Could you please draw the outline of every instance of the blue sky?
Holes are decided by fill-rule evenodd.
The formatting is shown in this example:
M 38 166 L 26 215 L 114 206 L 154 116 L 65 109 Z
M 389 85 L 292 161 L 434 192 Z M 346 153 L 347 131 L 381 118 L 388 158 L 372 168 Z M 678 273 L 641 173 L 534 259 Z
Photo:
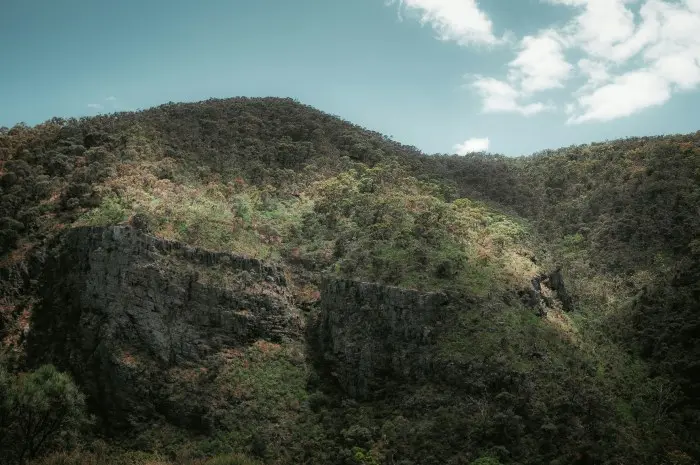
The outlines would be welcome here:
M 700 0 L 408 0 L 389 2 L 382 0 L 123 0 L 116 2 L 88 0 L 3 0 L 0 29 L 0 126 L 11 126 L 20 121 L 33 125 L 55 116 L 81 116 L 113 111 L 141 109 L 171 101 L 190 101 L 237 96 L 289 96 L 419 148 L 429 153 L 483 150 L 510 155 L 528 154 L 541 149 L 632 136 L 700 131 Z

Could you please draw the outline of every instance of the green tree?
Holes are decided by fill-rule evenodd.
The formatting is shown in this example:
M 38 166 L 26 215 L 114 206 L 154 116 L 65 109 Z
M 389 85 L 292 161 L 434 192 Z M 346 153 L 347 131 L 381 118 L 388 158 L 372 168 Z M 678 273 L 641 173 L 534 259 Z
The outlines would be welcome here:
M 9 394 L 11 385 L 11 377 L 3 365 L 0 362 L 0 452 L 2 451 L 3 439 L 6 435 L 5 434 L 6 429 L 9 422 L 10 398 Z
M 55 446 L 70 439 L 86 420 L 85 398 L 67 374 L 58 372 L 53 365 L 45 365 L 32 372 L 13 377 L 2 368 L 0 374 L 0 454 L 11 462 L 21 465 L 49 450 Z
M 472 461 L 470 465 L 501 465 L 501 462 L 496 458 L 488 456 L 484 456 Z

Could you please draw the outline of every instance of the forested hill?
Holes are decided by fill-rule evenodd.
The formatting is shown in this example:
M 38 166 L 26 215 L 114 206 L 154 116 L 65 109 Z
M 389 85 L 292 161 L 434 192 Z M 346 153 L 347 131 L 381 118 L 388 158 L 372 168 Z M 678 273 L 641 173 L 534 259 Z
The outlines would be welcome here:
M 353 464 L 694 464 L 700 457 L 700 134 L 637 138 L 570 147 L 517 158 L 489 155 L 430 155 L 288 98 L 236 98 L 192 103 L 171 103 L 147 110 L 0 128 L 0 392 L 8 401 L 0 405 L 0 455 L 13 462 L 140 464 L 330 463 Z M 32 426 L 47 438 L 39 445 L 20 440 L 29 418 L 51 417 L 41 396 L 70 409 L 57 421 Z M 159 334 L 158 311 L 197 336 L 196 349 L 173 343 L 173 332 Z M 237 340 L 227 341 L 223 314 L 236 319 Z M 120 294 L 111 278 L 130 275 L 132 292 Z M 204 325 L 212 304 L 220 315 Z M 136 340 L 129 337 L 140 330 L 156 332 Z M 134 305 L 152 309 L 126 317 Z M 238 298 L 240 309 L 220 310 Z M 45 366 L 49 362 L 74 380 Z

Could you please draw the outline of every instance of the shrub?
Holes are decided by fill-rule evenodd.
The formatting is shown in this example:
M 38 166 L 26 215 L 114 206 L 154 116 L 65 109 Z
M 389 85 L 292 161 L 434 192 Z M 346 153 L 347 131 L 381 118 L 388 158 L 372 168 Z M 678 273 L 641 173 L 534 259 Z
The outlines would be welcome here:
M 80 392 L 68 375 L 57 371 L 52 365 L 45 365 L 32 372 L 15 376 L 8 374 L 3 368 L 0 372 L 0 399 L 4 399 L 0 405 L 0 454 L 11 463 L 23 464 L 27 461 L 39 456 L 54 447 L 69 441 L 86 420 L 85 396 Z
M 241 454 L 228 454 L 226 455 L 222 455 L 211 458 L 205 461 L 202 465 L 259 465 L 259 462 L 251 459 Z
M 111 196 L 107 196 L 102 201 L 99 207 L 91 211 L 82 217 L 78 223 L 93 226 L 103 226 L 117 224 L 127 219 L 128 211 L 117 197 Z
M 13 249 L 19 238 L 19 234 L 17 231 L 10 229 L 0 229 L 0 255 L 5 253 Z
M 472 461 L 470 465 L 501 465 L 501 462 L 496 458 L 488 456 L 484 456 L 486 457 L 481 457 L 473 461 Z

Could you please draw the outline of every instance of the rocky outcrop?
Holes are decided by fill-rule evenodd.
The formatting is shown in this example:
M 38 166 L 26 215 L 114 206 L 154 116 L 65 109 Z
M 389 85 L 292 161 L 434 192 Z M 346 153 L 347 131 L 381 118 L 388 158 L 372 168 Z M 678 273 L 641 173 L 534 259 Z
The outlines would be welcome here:
M 246 346 L 260 339 L 280 343 L 301 338 L 303 331 L 302 320 L 292 304 L 283 273 L 273 266 L 254 259 L 218 252 L 211 252 L 148 236 L 130 227 L 116 226 L 103 228 L 91 227 L 70 230 L 47 246 L 47 255 L 41 258 L 41 273 L 38 290 L 39 302 L 34 309 L 28 347 L 30 361 L 37 363 L 49 361 L 71 371 L 87 393 L 109 429 L 128 428 L 157 414 L 180 421 L 188 416 L 197 417 L 197 412 L 183 413 L 183 406 L 169 403 L 169 394 L 177 390 L 178 380 L 166 375 L 167 370 L 177 367 L 211 369 L 216 353 Z
M 27 348 L 30 364 L 49 362 L 71 372 L 85 390 L 106 429 L 126 431 L 160 418 L 189 427 L 208 428 L 206 418 L 219 407 L 215 405 L 217 382 L 226 370 L 220 363 L 263 341 L 279 344 L 297 344 L 305 338 L 304 324 L 288 290 L 284 273 L 273 265 L 242 256 L 199 249 L 149 236 L 140 230 L 126 226 L 75 228 L 56 238 L 28 262 L 27 269 L 15 277 L 18 286 L 32 286 L 35 298 Z M 428 293 L 394 287 L 326 277 L 321 282 L 320 316 L 316 334 L 323 370 L 334 378 L 345 393 L 359 400 L 382 397 L 398 385 L 434 381 L 458 386 L 464 373 L 440 355 L 440 338 L 458 326 L 459 313 L 480 307 L 478 301 L 445 292 Z M 563 282 L 554 272 L 543 282 L 533 283 L 533 290 L 549 286 L 562 296 Z M 225 400 L 227 408 L 235 408 L 238 398 Z M 198 381 L 190 383 L 185 377 L 194 376 Z
M 563 310 L 567 312 L 573 310 L 573 301 L 565 286 L 564 279 L 560 267 L 559 267 L 549 274 L 549 279 L 548 283 L 550 288 L 557 293 L 557 296 L 562 305 Z
M 554 295 L 561 308 L 561 309 L 567 312 L 573 310 L 573 300 L 566 288 L 561 268 L 557 267 L 553 272 L 533 277 L 531 281 L 531 288 L 520 292 L 521 298 L 524 304 L 532 308 L 539 308 L 541 314 L 546 314 L 547 308 L 552 308 L 554 303 Z
M 321 290 L 320 344 L 327 364 L 343 390 L 355 398 L 363 399 L 381 395 L 393 383 L 405 380 L 418 381 L 428 379 L 432 371 L 432 353 L 442 326 L 449 325 L 454 315 L 455 300 L 444 293 L 426 293 L 394 287 L 346 280 L 327 279 L 323 280 Z

